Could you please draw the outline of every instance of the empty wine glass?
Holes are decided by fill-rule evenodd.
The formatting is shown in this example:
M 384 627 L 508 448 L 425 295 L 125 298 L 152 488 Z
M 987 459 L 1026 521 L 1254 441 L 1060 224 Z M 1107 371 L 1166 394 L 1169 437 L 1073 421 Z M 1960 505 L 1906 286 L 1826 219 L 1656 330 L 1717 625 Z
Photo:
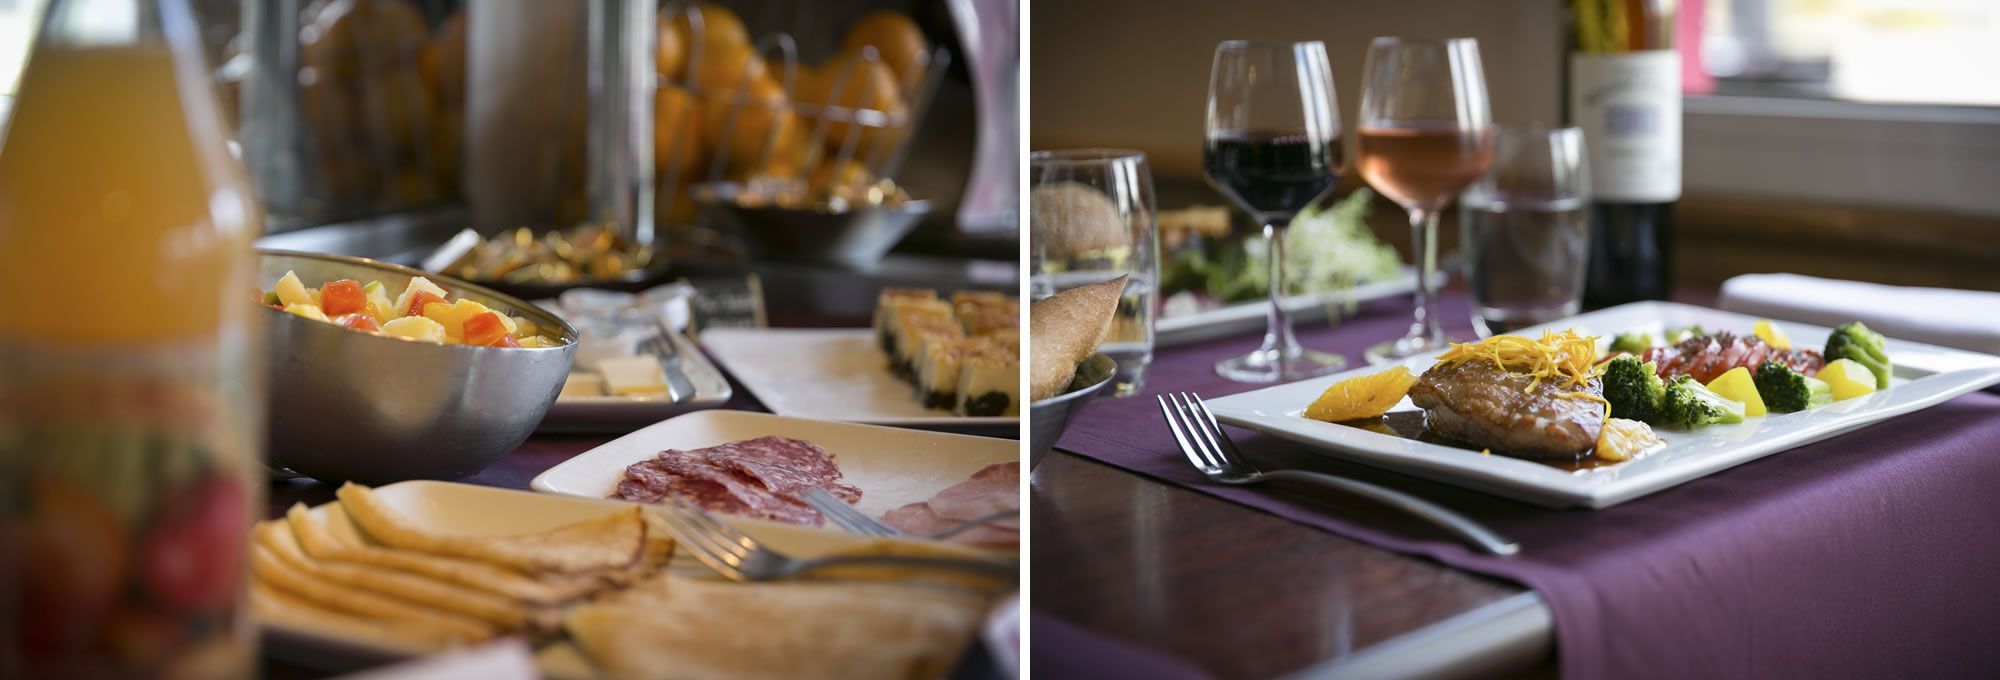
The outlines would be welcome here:
M 1303 349 L 1294 337 L 1290 320 L 1282 302 L 1285 296 L 1284 229 L 1296 214 L 1327 193 L 1337 181 L 1342 167 L 1341 129 L 1325 47 L 1321 42 L 1275 43 L 1232 41 L 1218 45 L 1212 67 L 1205 132 L 1204 174 L 1210 184 L 1256 218 L 1268 240 L 1269 309 L 1267 331 L 1261 346 L 1251 353 L 1221 361 L 1216 366 L 1217 373 L 1234 381 L 1262 383 L 1305 378 L 1338 371 L 1346 365 L 1341 356 Z
M 1413 233 L 1412 248 L 1418 266 L 1413 325 L 1403 338 L 1371 347 L 1365 354 L 1370 363 L 1380 363 L 1444 348 L 1445 338 L 1435 306 L 1436 236 L 1439 212 L 1485 172 L 1492 156 L 1490 111 L 1476 40 L 1416 41 L 1385 37 L 1374 39 L 1367 56 L 1358 131 L 1358 158 L 1361 175 L 1379 192 L 1408 210 Z

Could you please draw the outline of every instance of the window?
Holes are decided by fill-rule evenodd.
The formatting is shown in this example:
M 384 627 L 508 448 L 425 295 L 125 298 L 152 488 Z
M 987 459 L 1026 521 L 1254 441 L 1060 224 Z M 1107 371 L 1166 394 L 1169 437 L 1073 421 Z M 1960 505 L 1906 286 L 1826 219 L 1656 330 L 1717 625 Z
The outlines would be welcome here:
M 1688 8 L 1703 12 L 1701 33 L 1698 48 L 1704 68 L 1716 78 L 1715 93 L 1960 106 L 2000 106 L 2000 78 L 1991 77 L 1992 66 L 2000 63 L 2000 4 L 1989 0 L 1706 0 L 1706 6 Z

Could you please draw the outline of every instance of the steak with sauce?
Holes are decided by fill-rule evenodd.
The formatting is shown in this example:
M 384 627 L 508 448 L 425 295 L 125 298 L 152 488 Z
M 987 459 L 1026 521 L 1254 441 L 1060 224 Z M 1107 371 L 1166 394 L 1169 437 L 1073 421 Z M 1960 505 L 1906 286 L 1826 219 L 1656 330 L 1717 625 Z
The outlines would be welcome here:
M 1597 400 L 1558 396 L 1578 391 L 1602 397 L 1602 383 L 1594 377 L 1582 386 L 1562 387 L 1563 378 L 1545 379 L 1530 390 L 1531 376 L 1502 370 L 1489 361 L 1474 360 L 1448 364 L 1441 363 L 1426 371 L 1408 393 L 1412 403 L 1425 410 L 1426 426 L 1434 433 L 1502 453 L 1525 458 L 1573 458 L 1591 453 L 1604 423 L 1606 406 Z

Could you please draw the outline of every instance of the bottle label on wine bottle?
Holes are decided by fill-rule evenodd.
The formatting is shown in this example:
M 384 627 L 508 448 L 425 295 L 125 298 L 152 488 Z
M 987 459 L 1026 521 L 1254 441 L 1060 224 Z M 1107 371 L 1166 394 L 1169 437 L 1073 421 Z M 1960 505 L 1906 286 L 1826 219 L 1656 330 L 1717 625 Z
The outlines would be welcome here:
M 1673 49 L 1615 53 L 1574 53 L 1570 55 L 1571 81 L 1569 108 L 1572 121 L 1583 130 L 1590 163 L 1593 195 L 1597 201 L 1644 203 L 1663 203 L 1678 200 L 1681 189 L 1681 126 L 1680 59 Z

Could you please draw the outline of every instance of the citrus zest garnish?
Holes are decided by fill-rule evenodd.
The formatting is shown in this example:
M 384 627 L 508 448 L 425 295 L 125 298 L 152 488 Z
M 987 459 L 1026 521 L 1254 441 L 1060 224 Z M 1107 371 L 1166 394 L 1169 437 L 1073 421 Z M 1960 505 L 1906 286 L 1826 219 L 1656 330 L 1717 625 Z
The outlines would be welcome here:
M 1524 391 L 1531 391 L 1544 380 L 1561 380 L 1564 389 L 1585 384 L 1596 374 L 1597 345 L 1595 337 L 1580 335 L 1570 330 L 1544 332 L 1539 340 L 1515 335 L 1498 335 L 1473 343 L 1452 343 L 1451 349 L 1437 357 L 1440 364 L 1451 365 L 1480 360 L 1491 360 L 1499 370 L 1527 375 L 1532 378 Z M 1561 398 L 1589 399 L 1605 404 L 1608 412 L 1609 403 L 1601 396 L 1578 391 L 1555 394 Z

